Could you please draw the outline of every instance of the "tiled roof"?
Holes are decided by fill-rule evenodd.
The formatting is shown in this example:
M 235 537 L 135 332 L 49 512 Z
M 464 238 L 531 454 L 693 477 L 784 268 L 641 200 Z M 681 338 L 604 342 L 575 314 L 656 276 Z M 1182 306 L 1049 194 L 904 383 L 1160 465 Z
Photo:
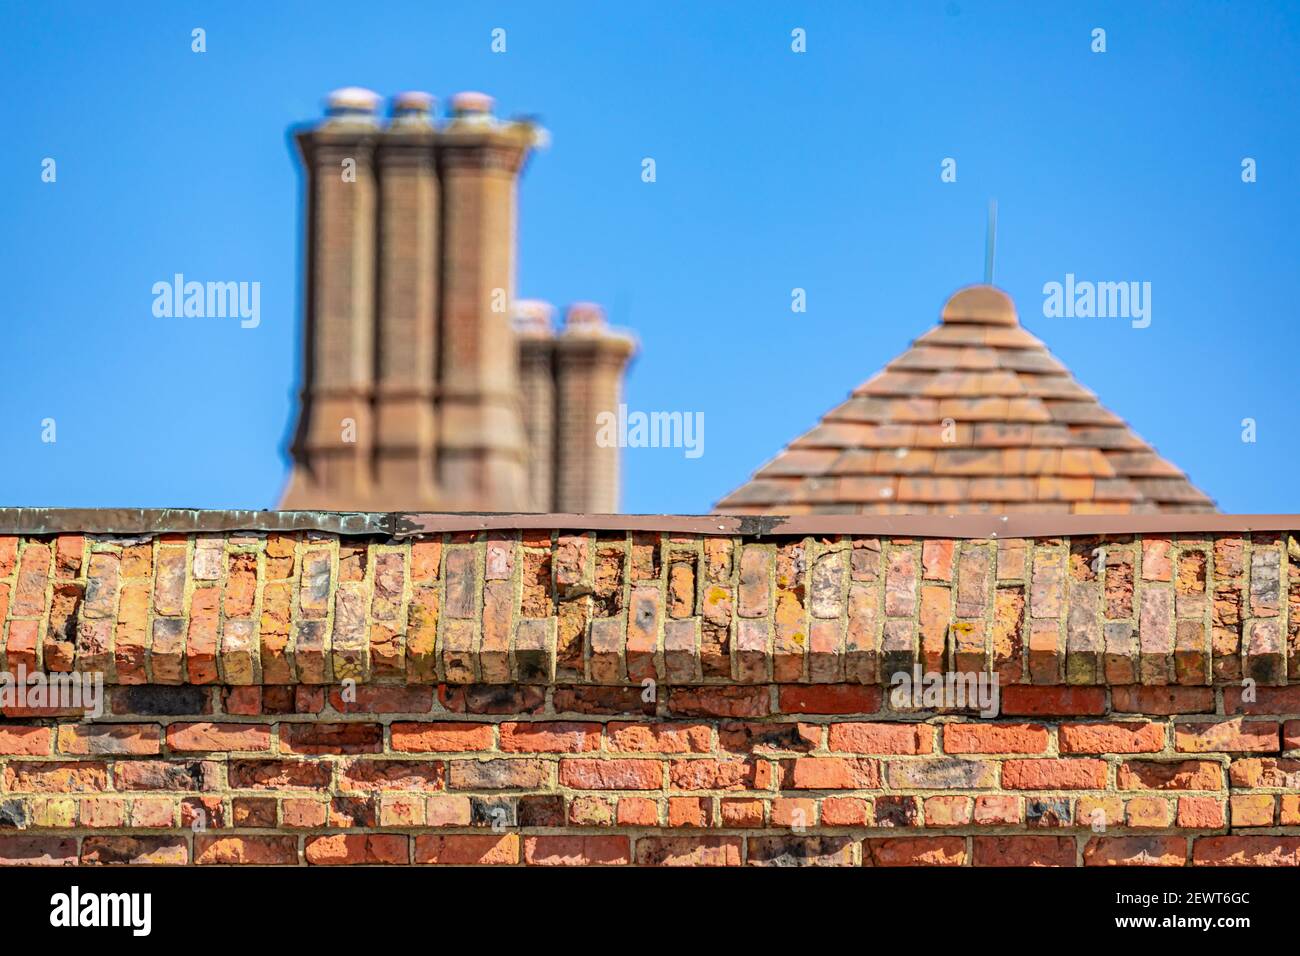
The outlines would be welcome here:
M 1121 512 L 1213 512 L 1215 503 L 1083 387 L 1039 339 L 1020 326 L 1011 298 L 992 286 L 973 286 L 957 292 L 945 306 L 938 324 L 757 472 L 751 480 L 721 500 L 714 510 L 729 513 L 858 513 L 1067 512 L 1086 514 Z

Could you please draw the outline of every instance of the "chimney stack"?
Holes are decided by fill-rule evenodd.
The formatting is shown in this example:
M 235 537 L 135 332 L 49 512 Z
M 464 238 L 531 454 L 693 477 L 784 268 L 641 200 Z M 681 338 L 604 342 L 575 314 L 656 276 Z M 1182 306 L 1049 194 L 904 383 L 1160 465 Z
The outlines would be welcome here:
M 554 308 L 548 303 L 537 300 L 520 300 L 515 303 L 514 326 L 519 345 L 520 383 L 524 429 L 529 452 L 528 475 L 530 498 L 528 510 L 548 513 L 554 509 L 556 437 L 556 395 L 554 362 L 555 340 L 553 325 Z
M 346 88 L 334 92 L 328 99 L 327 121 L 296 136 L 307 177 L 306 320 L 301 412 L 292 444 L 294 467 L 282 507 L 352 509 L 366 507 L 371 489 L 370 459 L 373 443 L 371 408 L 373 378 L 376 185 L 373 165 L 379 96 L 366 89 Z
M 518 355 L 511 323 L 511 304 L 514 297 L 517 179 L 535 139 L 533 127 L 524 123 L 503 123 L 491 115 L 492 99 L 482 93 L 461 93 L 452 98 L 452 118 L 439 136 L 439 170 L 442 185 L 441 334 L 440 355 L 438 473 L 439 489 L 456 510 L 511 510 L 527 508 L 529 495 L 525 472 L 527 456 L 520 406 Z
M 377 147 L 377 164 L 379 183 L 379 263 L 374 460 L 377 505 L 385 510 L 437 508 L 435 391 L 437 364 L 438 224 L 439 196 L 433 116 L 434 97 L 424 92 L 407 92 L 393 97 L 391 120 Z
M 555 341 L 555 375 L 557 398 L 556 489 L 554 511 L 565 513 L 614 513 L 618 509 L 620 448 L 597 446 L 598 417 L 605 412 L 618 416 L 624 372 L 636 346 L 632 337 L 608 329 L 602 308 L 592 303 L 577 303 L 568 308 L 564 331 Z
M 493 116 L 491 98 L 481 93 L 456 94 L 446 124 L 438 128 L 431 94 L 411 91 L 394 96 L 386 125 L 377 116 L 379 97 L 369 90 L 347 87 L 330 95 L 324 122 L 296 134 L 307 182 L 304 372 L 290 480 L 281 507 L 288 509 L 614 512 L 617 507 L 619 447 L 597 447 L 598 415 L 618 412 L 623 372 L 636 346 L 631 337 L 610 331 L 600 307 L 582 302 L 569 308 L 563 333 L 556 336 L 550 304 L 514 299 L 518 176 L 544 132 L 529 122 L 502 121 Z

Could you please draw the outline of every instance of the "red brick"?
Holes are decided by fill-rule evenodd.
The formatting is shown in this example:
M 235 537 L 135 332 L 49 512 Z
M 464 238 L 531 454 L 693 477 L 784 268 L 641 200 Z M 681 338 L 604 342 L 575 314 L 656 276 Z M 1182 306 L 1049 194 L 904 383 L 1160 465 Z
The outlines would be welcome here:
M 1231 825 L 1235 828 L 1239 827 L 1272 826 L 1275 820 L 1276 801 L 1272 794 L 1232 794 L 1229 799 Z
M 313 829 L 325 826 L 328 819 L 328 806 L 323 800 L 300 798 L 288 798 L 282 801 L 281 812 L 284 827 L 295 829 Z
M 417 835 L 414 844 L 414 862 L 420 864 L 470 865 L 506 865 L 518 863 L 520 859 L 520 837 L 516 834 L 500 835 L 453 835 L 443 836 Z
M 562 722 L 513 723 L 507 722 L 500 725 L 500 749 L 505 752 L 566 753 L 591 751 L 600 748 L 601 725 L 594 723 Z
M 88 864 L 178 865 L 187 863 L 189 851 L 183 838 L 168 836 L 86 836 L 82 842 L 81 863 Z M 199 852 L 201 837 L 196 837 L 196 863 Z
M 48 727 L 9 725 L 0 725 L 0 755 L 43 756 L 50 754 L 53 738 L 52 730 Z
M 383 749 L 383 728 L 380 724 L 357 723 L 281 723 L 279 729 L 281 751 L 288 753 L 308 755 L 377 753 Z
M 167 728 L 167 745 L 171 750 L 188 751 L 262 751 L 270 749 L 271 729 L 269 725 L 261 724 L 196 722 L 180 722 L 171 724 Z
M 1300 786 L 1300 760 L 1288 758 L 1242 758 L 1233 760 L 1228 771 L 1232 788 L 1247 787 L 1271 787 L 1295 789 Z
M 969 826 L 972 818 L 972 798 L 967 796 L 944 796 L 927 797 L 924 802 L 925 826 L 931 827 Z
M 1035 754 L 1046 752 L 1050 736 L 1045 726 L 1037 724 L 1009 724 L 952 723 L 944 725 L 943 747 L 947 754 L 983 754 L 1012 753 Z
M 615 819 L 615 798 L 609 795 L 576 795 L 569 800 L 567 822 L 574 826 L 612 826 Z
M 1214 797 L 1192 796 L 1180 796 L 1178 800 L 1177 825 L 1181 827 L 1200 829 L 1218 829 L 1226 825 L 1224 805 L 1221 799 Z
M 90 829 L 108 829 L 126 826 L 128 807 L 126 799 L 117 797 L 101 797 L 78 800 L 77 821 L 79 826 Z
M 1220 764 L 1210 761 L 1189 760 L 1178 762 L 1152 761 L 1127 761 L 1119 765 L 1116 776 L 1118 790 L 1215 790 L 1223 788 L 1223 772 Z
M 428 714 L 432 706 L 433 688 L 426 685 L 381 685 L 359 684 L 353 688 L 355 698 L 351 701 L 344 700 L 340 687 L 329 690 L 329 702 L 336 711 L 345 714 L 361 713 L 368 714 Z
M 832 751 L 855 753 L 891 755 L 932 753 L 934 730 L 930 725 L 909 723 L 859 723 L 847 722 L 830 725 L 828 749 Z
M 718 760 L 701 758 L 677 760 L 672 761 L 669 766 L 670 787 L 681 790 L 709 790 L 770 789 L 773 782 L 771 778 L 771 764 L 765 761 L 745 760 Z
M 228 554 L 228 570 L 224 600 L 224 613 L 227 618 L 248 618 L 252 616 L 256 596 L 257 582 L 257 554 L 244 552 Z
M 241 716 L 255 716 L 260 714 L 262 709 L 262 687 L 254 685 L 250 686 L 230 686 L 222 688 L 222 708 L 226 714 Z
M 720 813 L 723 826 L 740 828 L 761 827 L 764 822 L 764 801 L 755 799 L 743 798 L 723 798 L 720 802 Z M 832 825 L 828 820 L 826 825 Z M 828 799 L 826 803 L 832 802 Z
M 559 779 L 560 785 L 580 789 L 646 790 L 661 788 L 663 778 L 663 764 L 654 760 L 620 759 L 565 759 L 560 762 Z
M 1170 558 L 1170 544 L 1168 540 L 1147 537 L 1142 541 L 1142 579 L 1146 581 L 1156 581 L 1167 582 L 1172 580 L 1172 566 Z
M 669 827 L 694 827 L 701 828 L 710 826 L 712 821 L 712 798 L 696 797 L 670 797 L 668 800 L 667 815 Z
M 784 772 L 784 787 L 794 789 L 877 789 L 880 785 L 880 770 L 878 761 L 862 758 L 815 757 L 803 757 L 783 762 Z
M 308 863 L 318 865 L 360 864 L 409 864 L 409 837 L 397 834 L 334 834 L 325 836 L 311 837 L 305 841 L 304 855 Z
M 1008 716 L 1019 716 L 1080 715 L 1084 716 L 1101 715 L 1106 712 L 1106 696 L 1104 687 L 1041 686 L 1011 685 L 1002 689 L 1001 714 Z
M 1116 712 L 1140 714 L 1146 716 L 1166 716 L 1180 714 L 1214 712 L 1214 689 L 1205 687 L 1153 686 L 1125 685 L 1112 688 L 1112 707 Z
M 181 827 L 195 831 L 223 828 L 229 825 L 224 802 L 221 797 L 188 797 L 181 800 L 180 808 L 181 814 L 180 823 Z M 270 801 L 270 826 L 274 826 L 275 812 L 274 801 Z M 246 814 L 243 822 L 235 825 L 255 827 L 256 821 L 249 822 Z
M 625 797 L 618 798 L 616 821 L 619 826 L 648 827 L 658 826 L 659 821 L 659 805 L 657 800 L 641 797 Z
M 853 852 L 857 840 L 844 836 L 813 836 L 779 835 L 775 836 L 756 836 L 748 838 L 747 861 L 752 866 L 849 866 L 854 864 Z
M 974 866 L 1052 866 L 1057 867 L 1074 866 L 1076 862 L 1076 841 L 1068 837 L 1017 836 L 974 836 L 972 840 L 972 855 Z
M 442 542 L 439 538 L 431 539 L 416 539 L 411 542 L 411 576 L 414 581 L 426 582 L 436 579 L 439 575 L 439 570 L 441 562 Z
M 1131 798 L 1125 802 L 1125 819 L 1128 826 L 1135 829 L 1163 829 L 1170 826 L 1171 818 L 1169 803 L 1165 798 L 1144 796 Z
M 978 825 L 990 826 L 1013 825 L 1020 823 L 1023 817 L 1022 798 L 1017 796 L 990 794 L 975 797 L 974 822 Z
M 822 802 L 822 825 L 827 826 L 869 826 L 874 820 L 874 811 L 870 800 L 856 797 L 826 797 Z
M 275 799 L 260 797 L 238 797 L 231 800 L 233 825 L 238 827 L 257 828 L 269 828 L 275 826 L 277 812 Z
M 1277 722 L 1246 721 L 1241 718 L 1215 722 L 1179 722 L 1174 725 L 1176 749 L 1181 752 L 1199 753 L 1218 752 L 1276 752 L 1280 750 L 1279 734 L 1280 728 Z
M 444 753 L 470 752 L 490 750 L 494 742 L 493 725 L 464 722 L 394 722 L 390 727 L 392 750 L 401 752 Z
M 1224 713 L 1231 715 L 1235 714 L 1256 715 L 1291 714 L 1300 713 L 1300 684 L 1283 687 L 1257 686 L 1253 688 L 1255 699 L 1249 702 L 1243 699 L 1243 687 L 1233 686 L 1223 687 Z
M 1183 866 L 1187 857 L 1187 842 L 1183 837 L 1169 836 L 1139 836 L 1099 837 L 1091 838 L 1084 848 L 1084 866 Z
M 910 617 L 916 613 L 917 605 L 916 587 L 918 579 L 917 558 L 913 552 L 899 547 L 897 540 L 888 552 L 885 593 L 885 612 L 890 617 Z
M 638 839 L 636 843 L 636 861 L 638 865 L 663 866 L 738 866 L 741 862 L 743 841 L 740 837 L 722 836 L 698 837 L 673 837 L 647 836 Z
M 85 537 L 81 535 L 59 535 L 55 542 L 55 574 L 61 578 L 75 578 L 80 575 L 85 547 Z
M 915 837 L 917 838 L 868 839 L 863 842 L 863 864 L 880 867 L 893 866 L 961 866 L 967 863 L 966 840 L 960 837 Z
M 580 836 L 558 835 L 554 836 L 527 836 L 524 842 L 524 861 L 530 865 L 618 865 L 630 863 L 631 851 L 629 839 L 625 836 Z
M 780 686 L 778 707 L 781 713 L 810 713 L 822 715 L 859 714 L 874 714 L 880 710 L 882 699 L 881 687 L 851 684 L 817 685 L 796 685 L 786 684 Z
M 741 617 L 754 618 L 765 616 L 769 611 L 771 603 L 771 583 L 772 551 L 762 545 L 748 544 L 743 546 L 741 552 L 738 612 Z
M 1144 753 L 1161 751 L 1165 744 L 1165 728 L 1163 724 L 1140 721 L 1110 721 L 1112 722 L 1062 724 L 1058 731 L 1060 753 Z
M 1279 802 L 1279 825 L 1291 827 L 1300 825 L 1300 794 L 1290 793 L 1280 795 Z
M 546 787 L 551 781 L 551 764 L 541 761 L 522 757 L 509 760 L 455 760 L 447 763 L 452 790 L 524 790 L 528 788 Z
M 923 542 L 922 550 L 923 578 L 928 580 L 952 581 L 953 557 L 956 542 L 951 540 L 933 539 L 927 539 Z
M 48 545 L 37 542 L 28 542 L 21 553 L 17 580 L 12 599 L 11 612 L 12 617 L 39 617 L 44 612 L 52 551 Z
M 243 760 L 231 761 L 228 768 L 229 784 L 232 789 L 318 789 L 330 785 L 331 769 L 327 763 L 315 761 L 269 760 Z
M 172 828 L 175 824 L 176 811 L 171 797 L 144 797 L 132 800 L 130 824 L 133 828 Z
M 4 769 L 4 791 L 11 793 L 37 793 L 60 794 L 82 792 L 98 792 L 108 790 L 107 764 L 95 761 L 47 762 L 28 762 L 12 761 Z
M 189 684 L 216 683 L 219 679 L 217 663 L 218 635 L 220 625 L 219 602 L 221 591 L 216 587 L 197 588 L 191 596 L 189 625 L 186 634 L 185 655 L 186 677 Z
M 739 722 L 722 724 L 719 728 L 719 749 L 729 752 L 762 754 L 784 752 L 808 752 L 820 746 L 824 730 L 821 725 L 801 722 Z
M 1002 786 L 1006 789 L 1035 790 L 1077 789 L 1102 789 L 1106 786 L 1107 766 L 1104 761 L 1091 759 L 1034 759 L 1030 760 L 1007 760 L 1002 765 Z
M 195 863 L 203 864 L 295 865 L 298 861 L 297 838 L 289 836 L 212 836 L 196 835 L 194 839 L 195 853 Z
M 77 840 L 71 837 L 41 836 L 0 836 L 0 866 L 62 866 L 75 865 L 77 861 Z
M 770 696 L 768 686 L 720 686 L 716 687 L 674 687 L 669 689 L 668 706 L 674 716 L 748 718 L 767 716 L 770 710 Z M 634 700 L 639 700 L 640 688 L 634 688 L 629 690 Z M 557 703 L 556 710 L 562 709 Z
M 712 731 L 708 725 L 632 722 L 612 722 L 605 726 L 606 746 L 610 751 L 629 753 L 708 753 L 710 748 Z
M 11 575 L 16 565 L 16 558 L 19 540 L 16 536 L 8 535 L 0 535 L 0 578 L 6 578 Z
M 1193 864 L 1205 866 L 1300 866 L 1300 836 L 1224 836 L 1202 837 L 1195 840 L 1193 848 Z

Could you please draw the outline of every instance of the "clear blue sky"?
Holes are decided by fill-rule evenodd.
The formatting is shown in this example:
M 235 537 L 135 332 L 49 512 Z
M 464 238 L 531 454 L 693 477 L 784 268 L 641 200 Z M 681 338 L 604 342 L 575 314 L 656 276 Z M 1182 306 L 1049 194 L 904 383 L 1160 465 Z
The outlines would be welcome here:
M 968 0 L 822 3 L 128 3 L 4 3 L 0 16 L 5 138 L 0 153 L 0 285 L 5 295 L 0 357 L 0 505 L 274 507 L 283 483 L 298 369 L 300 185 L 286 130 L 319 116 L 328 90 L 354 84 L 381 91 L 482 89 L 498 98 L 498 112 L 539 114 L 554 141 L 529 167 L 521 189 L 520 294 L 560 302 L 598 300 L 644 344 L 626 390 L 630 408 L 705 412 L 705 454 L 693 460 L 670 448 L 625 453 L 624 511 L 702 512 L 936 321 L 947 295 L 982 276 L 986 201 L 1001 205 L 997 281 L 1016 298 L 1022 318 L 1082 380 L 1229 512 L 1297 511 L 1297 279 L 1300 274 L 1300 2 L 985 3 Z M 1121 319 L 1043 319 L 1041 286 L 1070 272 L 1083 279 L 1152 282 L 1152 326 L 1138 331 Z M 262 324 L 154 318 L 150 286 L 179 272 L 196 279 L 260 281 Z M 1258 183 L 1241 183 L 1242 157 L 1258 160 Z M 942 158 L 957 158 L 958 182 L 940 183 Z M 791 288 L 807 289 L 808 312 L 790 312 Z M 489 50 L 494 27 L 507 29 L 507 54 Z M 207 53 L 190 52 L 192 28 L 207 30 Z M 1092 28 L 1107 30 L 1107 53 L 1090 52 Z M 656 158 L 658 182 L 641 182 L 641 159 Z M 790 52 L 793 28 L 807 30 L 807 53 Z M 41 183 L 43 158 L 57 160 L 57 183 Z M 1257 420 L 1257 443 L 1240 441 L 1244 417 Z M 40 441 L 44 418 L 56 420 L 57 442 Z

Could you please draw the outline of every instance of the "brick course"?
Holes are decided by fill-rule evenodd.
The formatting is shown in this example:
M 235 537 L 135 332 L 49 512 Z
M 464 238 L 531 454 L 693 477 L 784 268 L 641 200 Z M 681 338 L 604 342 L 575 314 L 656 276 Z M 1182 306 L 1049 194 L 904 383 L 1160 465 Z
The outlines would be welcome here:
M 1026 538 L 1008 541 L 837 535 L 763 537 L 632 531 L 494 529 L 407 537 L 359 537 L 320 532 L 0 535 L 0 593 L 9 594 L 0 642 L 5 667 L 105 672 L 104 716 L 4 705 L 0 725 L 0 861 L 11 863 L 653 865 L 1300 865 L 1300 695 L 1286 681 L 1300 647 L 1251 641 L 1252 625 L 1272 621 L 1287 634 L 1294 539 L 1283 533 Z M 916 665 L 999 674 L 1001 712 L 912 710 L 891 700 L 890 674 Z M 1182 600 L 1233 588 L 1243 596 L 1230 618 L 1211 601 Z M 1181 621 L 1199 623 L 1198 643 L 1179 638 Z M 1216 626 L 1241 637 L 1235 644 L 1211 639 Z M 1133 639 L 1110 639 L 1109 625 L 1125 624 Z

